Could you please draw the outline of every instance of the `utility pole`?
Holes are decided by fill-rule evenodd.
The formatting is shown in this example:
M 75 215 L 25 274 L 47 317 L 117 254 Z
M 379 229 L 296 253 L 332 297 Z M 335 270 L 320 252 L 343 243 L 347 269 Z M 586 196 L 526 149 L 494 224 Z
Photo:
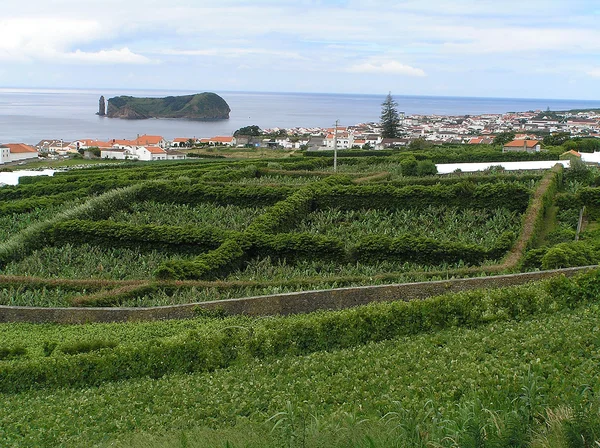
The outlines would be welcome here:
M 334 172 L 337 172 L 337 133 L 339 120 L 336 120 L 335 124 L 334 139 Z

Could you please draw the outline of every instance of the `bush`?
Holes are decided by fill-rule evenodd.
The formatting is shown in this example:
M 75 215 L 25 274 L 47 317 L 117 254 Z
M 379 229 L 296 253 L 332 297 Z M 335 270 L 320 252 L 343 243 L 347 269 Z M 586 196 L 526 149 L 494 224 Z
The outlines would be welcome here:
M 69 344 L 58 347 L 58 351 L 68 355 L 73 355 L 82 353 L 86 353 L 103 349 L 110 349 L 114 348 L 118 345 L 115 341 L 94 340 L 92 341 L 82 341 Z
M 437 174 L 437 168 L 435 164 L 430 160 L 423 160 L 418 162 L 417 169 L 417 175 L 421 177 L 425 176 L 429 176 Z
M 10 348 L 4 347 L 0 347 L 0 360 L 11 359 L 17 358 L 26 355 L 26 348 L 22 346 L 19 346 Z
M 401 173 L 404 176 L 418 176 L 418 162 L 414 156 L 404 158 L 400 163 Z

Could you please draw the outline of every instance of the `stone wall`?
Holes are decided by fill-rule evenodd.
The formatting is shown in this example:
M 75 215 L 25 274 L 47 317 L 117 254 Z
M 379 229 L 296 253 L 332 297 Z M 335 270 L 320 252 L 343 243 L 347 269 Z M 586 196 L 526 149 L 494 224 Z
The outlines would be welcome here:
M 560 275 L 571 276 L 596 267 L 591 266 L 536 272 L 473 278 L 374 286 L 354 287 L 326 290 L 300 292 L 179 305 L 144 308 L 51 308 L 0 306 L 0 322 L 58 323 L 65 324 L 79 324 L 97 322 L 118 322 L 192 318 L 203 311 L 219 311 L 229 315 L 242 314 L 254 316 L 285 315 L 310 312 L 320 310 L 338 310 L 375 302 L 405 300 L 422 300 L 426 298 L 451 292 L 457 292 L 485 288 L 500 288 L 519 285 Z

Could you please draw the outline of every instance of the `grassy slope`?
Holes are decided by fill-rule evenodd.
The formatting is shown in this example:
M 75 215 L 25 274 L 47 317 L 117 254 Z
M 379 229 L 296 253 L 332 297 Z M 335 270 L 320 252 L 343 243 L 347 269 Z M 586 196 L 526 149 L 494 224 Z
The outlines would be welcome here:
M 421 419 L 422 431 L 432 430 L 430 436 L 441 437 L 434 420 L 424 415 L 429 407 L 445 421 L 460 422 L 476 394 L 486 408 L 497 411 L 499 416 L 522 412 L 525 403 L 535 415 L 545 416 L 545 410 L 580 402 L 586 387 L 598 393 L 597 366 L 600 355 L 600 338 L 596 335 L 600 311 L 597 304 L 528 321 L 498 323 L 476 329 L 457 328 L 330 352 L 320 352 L 300 357 L 288 356 L 280 359 L 248 360 L 230 368 L 205 374 L 173 375 L 159 379 L 132 380 L 81 390 L 59 389 L 0 396 L 0 443 L 6 445 L 65 446 L 85 446 L 117 438 L 129 438 L 140 431 L 158 435 L 179 430 L 210 431 L 196 428 L 207 426 L 224 431 L 221 436 L 235 440 L 252 441 L 248 431 L 276 436 L 267 430 L 275 423 L 263 424 L 267 419 L 279 412 L 289 412 L 288 401 L 296 412 L 315 415 L 326 430 L 319 438 L 343 437 L 353 428 L 347 417 L 366 419 L 374 425 L 372 435 L 382 434 L 381 416 L 405 408 L 414 418 Z M 244 427 L 227 429 L 240 418 L 249 422 Z M 342 428 L 336 437 L 334 429 L 337 424 Z M 223 439 L 219 445 L 196 445 L 201 446 L 226 446 Z M 142 436 L 140 446 L 144 446 L 147 436 Z

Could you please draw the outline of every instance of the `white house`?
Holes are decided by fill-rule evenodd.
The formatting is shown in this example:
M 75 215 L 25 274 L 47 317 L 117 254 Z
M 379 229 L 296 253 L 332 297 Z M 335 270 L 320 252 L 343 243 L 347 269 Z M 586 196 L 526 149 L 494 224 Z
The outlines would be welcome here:
M 22 143 L 16 143 L 12 144 L 6 144 L 0 145 L 0 163 L 7 163 L 20 161 L 33 159 L 37 159 L 39 154 L 37 150 L 33 147 Z
M 349 133 L 344 131 L 340 132 L 338 130 L 337 137 L 337 149 L 347 149 L 353 147 L 353 137 Z M 333 149 L 335 145 L 335 132 L 332 134 L 328 134 L 325 139 L 325 147 Z
M 167 160 L 167 154 L 165 150 L 157 146 L 142 146 L 134 148 L 134 152 L 137 155 L 139 160 L 147 161 L 160 160 Z

